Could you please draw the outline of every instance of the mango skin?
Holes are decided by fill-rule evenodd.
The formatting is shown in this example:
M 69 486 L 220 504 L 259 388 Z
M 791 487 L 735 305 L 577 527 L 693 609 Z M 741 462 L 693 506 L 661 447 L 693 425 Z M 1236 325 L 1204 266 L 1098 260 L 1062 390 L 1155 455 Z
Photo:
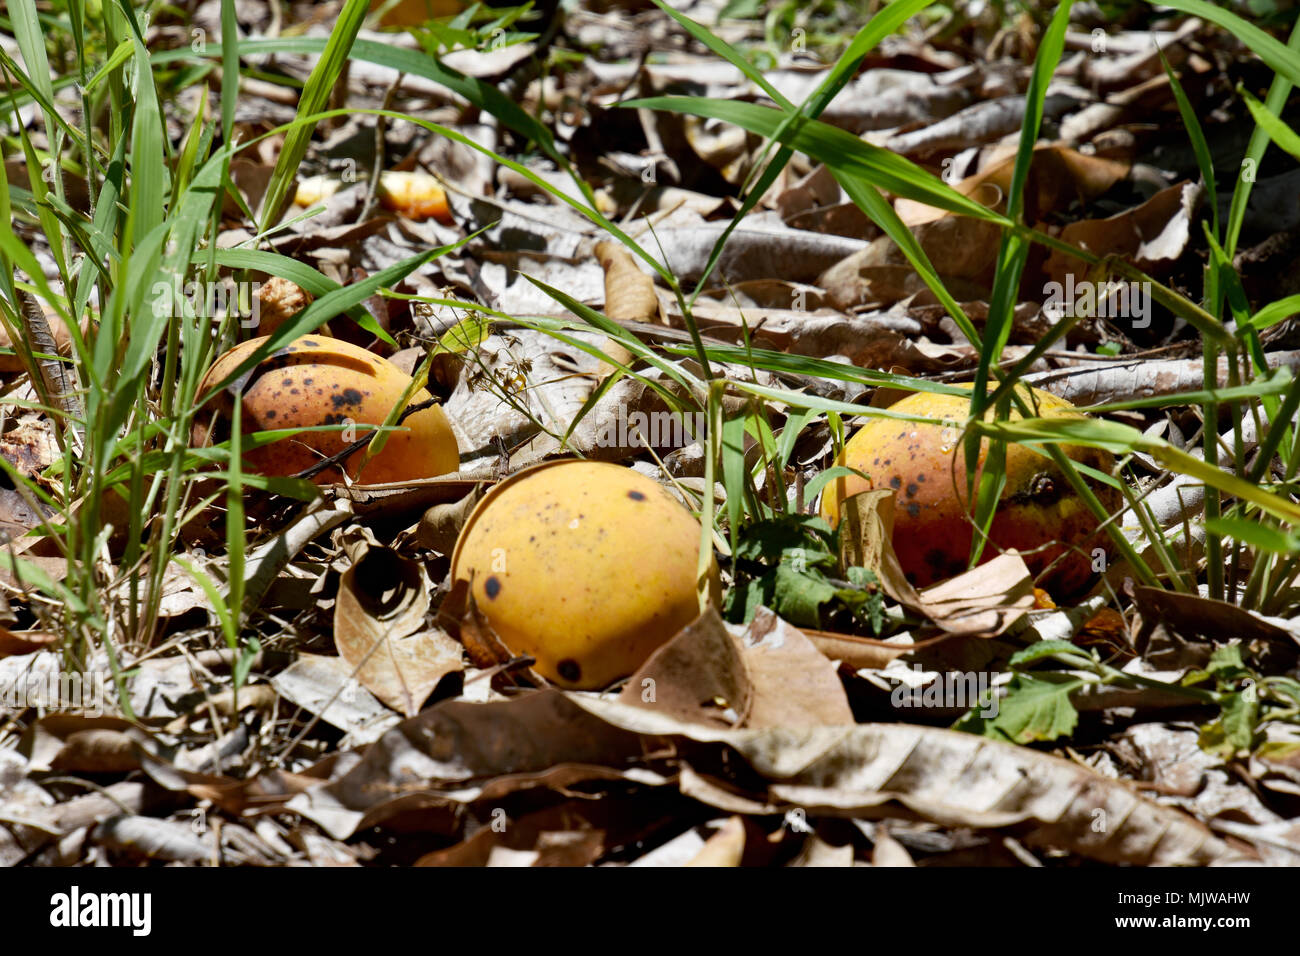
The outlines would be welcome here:
M 475 508 L 462 531 L 452 557 L 451 579 L 467 581 L 478 609 L 512 654 L 534 656 L 536 672 L 563 688 L 598 690 L 634 673 L 653 652 L 699 615 L 696 576 L 701 527 L 693 515 L 658 483 L 628 468 L 608 463 L 564 459 L 524 470 L 497 485 Z M 721 602 L 717 565 L 710 569 L 710 586 L 715 605 Z
M 295 339 L 255 368 L 243 391 L 242 418 L 244 434 L 258 431 L 344 423 L 348 418 L 359 425 L 381 425 L 412 379 L 381 356 L 336 338 L 312 334 Z M 384 450 L 359 473 L 364 451 L 355 453 L 346 464 L 351 480 L 374 484 L 405 481 L 456 472 L 459 467 L 459 447 L 442 408 L 436 405 L 408 417 L 401 425 L 410 430 L 390 432 Z M 348 447 L 344 431 L 305 432 L 244 453 L 244 459 L 251 472 L 271 476 L 291 476 Z M 266 340 L 265 336 L 248 340 L 220 356 L 208 370 L 198 390 L 201 399 Z M 227 394 L 215 397 L 196 420 L 193 441 L 204 442 L 214 414 L 218 417 L 217 427 L 228 429 L 234 401 Z M 343 480 L 339 467 L 332 467 L 314 475 L 312 480 L 322 485 Z M 431 400 L 430 393 L 420 388 L 411 399 L 412 406 Z M 359 427 L 353 440 L 365 437 L 366 431 Z
M 823 496 L 820 513 L 832 526 L 838 524 L 841 502 L 851 495 L 876 488 L 895 489 L 894 547 L 907 578 L 921 588 L 965 571 L 973 536 L 972 511 L 965 494 L 965 462 L 960 427 L 921 424 L 878 418 L 866 423 L 847 443 L 838 461 L 872 476 L 869 482 L 855 476 L 835 480 Z M 1007 444 L 1006 481 L 981 560 L 989 560 L 1005 549 L 1017 549 L 1036 578 L 1061 554 L 1078 547 L 1037 584 L 1061 598 L 1078 593 L 1091 579 L 1093 548 L 1109 549 L 1109 538 L 1052 460 L 1022 445 Z M 890 410 L 959 422 L 969 417 L 969 398 L 917 392 L 892 405 Z M 1021 385 L 1016 387 L 1041 417 L 1086 417 L 1066 401 L 1041 390 Z M 1062 444 L 1067 457 L 1107 474 L 1114 466 L 1113 456 L 1103 450 Z M 1117 489 L 1086 478 L 1107 512 L 1117 511 L 1123 499 Z M 982 443 L 977 475 L 981 474 L 989 443 Z M 1013 405 L 1011 419 L 1021 419 Z

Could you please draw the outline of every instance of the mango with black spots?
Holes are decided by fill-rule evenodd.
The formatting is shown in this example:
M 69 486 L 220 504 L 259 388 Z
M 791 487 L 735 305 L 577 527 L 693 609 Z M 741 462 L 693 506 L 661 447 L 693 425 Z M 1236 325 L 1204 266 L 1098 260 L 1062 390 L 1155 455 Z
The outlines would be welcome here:
M 973 506 L 967 502 L 964 452 L 961 430 L 950 423 L 966 421 L 970 413 L 969 397 L 917 392 L 890 406 L 891 411 L 943 420 L 930 425 L 876 417 L 854 433 L 836 462 L 869 474 L 869 481 L 855 476 L 836 479 L 824 492 L 819 512 L 833 526 L 838 524 L 842 502 L 849 496 L 880 487 L 895 490 L 893 546 L 908 580 L 920 588 L 965 571 L 973 537 Z M 1017 549 L 1036 578 L 1040 587 L 1061 598 L 1076 594 L 1092 579 L 1095 548 L 1109 554 L 1109 539 L 1098 520 L 1044 451 L 1009 442 L 1006 447 L 1006 479 L 982 558 L 987 561 L 1005 549 Z M 1067 401 L 1042 390 L 1018 384 L 1017 390 L 1039 417 L 1087 417 Z M 1108 475 L 1115 462 L 1109 452 L 1081 446 L 1060 445 L 1067 457 Z M 1085 477 L 1092 491 L 1111 514 L 1120 508 L 1123 496 L 1113 486 Z M 976 476 L 981 473 L 990 443 L 982 442 Z M 1022 418 L 1013 405 L 1011 420 Z
M 495 486 L 475 507 L 460 534 L 452 559 L 451 580 L 467 582 L 478 609 L 511 653 L 535 657 L 534 671 L 564 688 L 598 690 L 634 673 L 658 648 L 699 615 L 697 570 L 702 528 L 694 515 L 657 482 L 621 465 L 571 459 L 547 463 L 521 471 Z M 717 564 L 709 569 L 708 585 L 714 605 L 721 603 Z
M 243 453 L 250 472 L 271 476 L 290 476 L 310 468 L 367 435 L 366 425 L 382 425 L 411 382 L 411 377 L 384 358 L 340 339 L 314 334 L 299 337 L 266 358 L 235 386 L 242 396 L 242 431 L 246 434 L 258 431 L 354 424 L 356 429 L 304 432 Z M 346 461 L 347 474 L 352 480 L 365 483 L 401 482 L 458 471 L 460 454 L 454 434 L 441 406 L 432 404 L 399 422 L 406 431 L 391 431 L 382 452 L 362 468 L 365 449 L 356 452 Z M 210 399 L 197 417 L 192 440 L 197 444 L 228 439 L 234 398 L 227 391 Z M 201 400 L 268 339 L 264 336 L 244 342 L 220 356 L 207 371 L 198 391 Z M 342 481 L 342 472 L 337 465 L 312 476 L 320 484 Z M 417 389 L 410 402 L 413 407 L 433 400 L 427 390 Z

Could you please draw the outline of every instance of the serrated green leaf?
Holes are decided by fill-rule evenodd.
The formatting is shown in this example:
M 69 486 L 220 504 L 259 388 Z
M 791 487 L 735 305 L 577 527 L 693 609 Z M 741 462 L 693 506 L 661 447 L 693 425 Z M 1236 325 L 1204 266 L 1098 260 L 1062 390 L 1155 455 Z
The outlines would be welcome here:
M 1085 653 L 1079 647 L 1068 641 L 1062 640 L 1043 640 L 1030 645 L 1013 655 L 1009 661 L 1009 666 L 1014 669 L 1019 669 L 1043 659 L 1053 657 L 1060 654 L 1068 654 L 1079 655 Z
M 1055 680 L 1020 674 L 1016 674 L 1007 686 L 1007 694 L 998 703 L 997 713 L 990 717 L 983 717 L 979 706 L 974 708 L 953 725 L 956 729 L 1019 744 L 1054 740 L 1072 733 L 1077 725 L 1078 713 L 1070 699 L 1070 694 L 1084 685 L 1084 681 L 1074 678 Z

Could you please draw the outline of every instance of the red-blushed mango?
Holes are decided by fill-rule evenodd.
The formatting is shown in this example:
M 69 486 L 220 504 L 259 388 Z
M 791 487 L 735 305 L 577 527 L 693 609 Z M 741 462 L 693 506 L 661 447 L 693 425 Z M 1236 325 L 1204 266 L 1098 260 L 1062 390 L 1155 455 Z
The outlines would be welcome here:
M 973 506 L 967 502 L 964 452 L 960 427 L 874 418 L 852 436 L 837 462 L 870 475 L 870 481 L 854 476 L 834 480 L 823 495 L 820 514 L 835 526 L 844 498 L 875 488 L 895 489 L 894 549 L 910 582 L 923 587 L 965 570 L 974 533 Z M 1079 592 L 1093 573 L 1093 549 L 1108 547 L 1109 540 L 1098 521 L 1052 460 L 1038 450 L 1009 442 L 1006 451 L 1006 481 L 982 556 L 986 561 L 1005 549 L 1017 549 L 1036 577 L 1065 555 L 1038 584 L 1061 598 Z M 917 392 L 890 406 L 892 411 L 955 422 L 963 422 L 970 414 L 968 397 Z M 1066 401 L 1044 391 L 1021 385 L 1017 388 L 1039 417 L 1086 417 Z M 1081 446 L 1061 445 L 1067 457 L 1107 474 L 1115 464 L 1109 452 Z M 1122 495 L 1114 488 L 1091 479 L 1088 484 L 1109 512 L 1119 509 Z M 990 442 L 981 445 L 977 476 L 981 473 Z M 1022 418 L 1013 406 L 1011 419 Z
M 452 559 L 452 581 L 466 581 L 479 610 L 511 653 L 535 657 L 535 671 L 560 686 L 575 689 L 602 689 L 636 671 L 653 652 L 698 616 L 697 573 L 701 528 L 694 516 L 658 483 L 634 470 L 610 463 L 564 460 L 526 469 L 495 486 L 474 509 L 460 535 Z M 711 566 L 708 582 L 715 605 L 721 602 L 718 568 Z
M 411 382 L 410 377 L 384 358 L 342 340 L 314 334 L 297 338 L 256 366 L 242 391 L 242 429 L 244 433 L 327 425 L 356 424 L 355 435 L 343 430 L 305 432 L 244 453 L 244 460 L 253 473 L 274 476 L 294 475 L 339 452 L 368 433 L 364 425 L 381 425 Z M 354 481 L 376 484 L 437 476 L 458 470 L 460 450 L 442 407 L 435 405 L 407 417 L 399 425 L 408 431 L 390 431 L 384 450 L 360 471 L 365 449 L 354 453 L 347 461 L 347 473 Z M 206 441 L 210 426 L 217 441 L 228 437 L 233 400 L 225 393 L 214 398 L 197 416 L 193 439 L 196 444 Z M 198 391 L 201 398 L 232 373 L 267 337 L 250 339 L 220 356 L 208 370 Z M 341 481 L 342 474 L 336 465 L 313 477 L 318 484 Z M 430 393 L 419 388 L 410 401 L 412 406 L 431 401 Z

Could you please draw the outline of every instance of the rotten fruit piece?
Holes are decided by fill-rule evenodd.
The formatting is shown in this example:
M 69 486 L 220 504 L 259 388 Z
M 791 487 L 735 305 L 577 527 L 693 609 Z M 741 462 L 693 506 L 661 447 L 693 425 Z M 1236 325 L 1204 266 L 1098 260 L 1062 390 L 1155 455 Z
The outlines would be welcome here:
M 568 460 L 528 468 L 494 487 L 472 512 L 453 551 L 451 579 L 467 581 L 477 608 L 512 654 L 533 656 L 537 673 L 565 688 L 600 689 L 635 672 L 655 650 L 698 616 L 697 572 L 701 527 L 689 511 L 658 483 L 630 469 L 609 463 Z M 721 602 L 717 565 L 710 567 L 709 584 L 714 604 Z
M 255 473 L 276 476 L 292 476 L 344 450 L 350 443 L 367 436 L 365 425 L 381 425 L 411 382 L 411 378 L 382 357 L 339 339 L 313 334 L 298 338 L 257 365 L 241 389 L 243 433 L 324 425 L 356 425 L 355 430 L 304 432 L 243 453 L 248 468 Z M 354 453 L 346 462 L 348 476 L 355 481 L 375 484 L 438 476 L 459 469 L 459 453 L 456 440 L 441 406 L 435 405 L 408 416 L 399 425 L 408 431 L 390 431 L 384 450 L 359 473 L 366 449 Z M 227 439 L 233 400 L 228 393 L 215 397 L 196 419 L 194 442 L 217 441 Z M 248 340 L 220 356 L 208 370 L 198 391 L 201 397 L 233 372 L 267 337 Z M 340 482 L 342 474 L 335 465 L 312 477 L 318 483 Z M 430 393 L 419 388 L 411 398 L 411 407 L 431 401 Z
M 822 497 L 821 514 L 833 526 L 838 523 L 843 499 L 874 488 L 895 489 L 893 544 L 903 570 L 914 586 L 925 586 L 965 571 L 973 537 L 973 505 L 968 503 L 961 427 L 874 418 L 855 433 L 836 462 L 870 475 L 870 481 L 854 476 L 836 479 Z M 1006 448 L 1006 479 L 983 555 L 985 561 L 1008 549 L 1018 549 L 1032 573 L 1038 576 L 1064 554 L 1038 585 L 1061 597 L 1076 593 L 1087 583 L 1093 571 L 1094 549 L 1107 549 L 1108 539 L 1095 517 L 1047 454 L 1010 442 Z M 890 406 L 892 411 L 962 423 L 970 414 L 968 397 L 917 392 Z M 1046 392 L 1020 385 L 1017 390 L 1039 417 L 1086 417 L 1068 402 Z M 1103 450 L 1062 444 L 1066 456 L 1105 474 L 1113 468 L 1113 456 Z M 1118 489 L 1084 478 L 1109 513 L 1121 505 Z M 986 439 L 981 446 L 978 477 L 990 445 Z M 1011 420 L 1022 418 L 1013 405 Z

